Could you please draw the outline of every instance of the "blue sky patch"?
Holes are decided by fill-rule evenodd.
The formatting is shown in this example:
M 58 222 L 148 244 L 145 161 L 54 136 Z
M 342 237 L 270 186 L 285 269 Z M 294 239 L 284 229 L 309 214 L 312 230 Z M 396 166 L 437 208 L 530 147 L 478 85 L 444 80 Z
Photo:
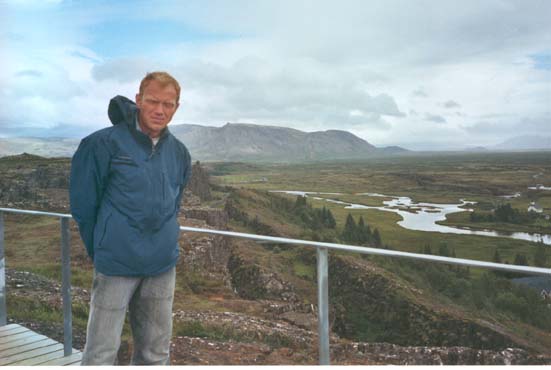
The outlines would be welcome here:
M 232 35 L 225 35 L 205 32 L 192 28 L 181 22 L 165 20 L 154 20 L 150 21 L 126 19 L 122 19 L 118 21 L 110 21 L 92 25 L 88 28 L 93 36 L 88 46 L 94 51 L 100 55 L 110 58 L 154 54 L 158 50 L 162 48 L 169 48 L 175 44 L 184 42 L 199 43 L 204 43 L 228 40 L 234 38 Z
M 536 69 L 551 70 L 551 52 L 545 52 L 543 53 L 536 54 L 529 56 L 533 59 L 534 63 L 534 66 Z

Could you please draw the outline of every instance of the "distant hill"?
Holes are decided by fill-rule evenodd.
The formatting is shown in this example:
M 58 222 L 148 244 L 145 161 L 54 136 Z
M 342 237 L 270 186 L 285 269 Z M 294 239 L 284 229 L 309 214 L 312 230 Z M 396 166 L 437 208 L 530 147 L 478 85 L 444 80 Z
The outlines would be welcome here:
M 551 150 L 551 137 L 541 136 L 516 136 L 505 141 L 495 146 L 494 149 L 503 150 Z
M 411 151 L 398 146 L 388 146 L 386 147 L 376 148 L 376 152 L 374 153 L 378 156 L 382 156 L 395 155 L 405 154 L 410 152 Z
M 186 144 L 194 159 L 202 160 L 225 161 L 295 162 L 346 159 L 359 159 L 376 156 L 384 156 L 401 154 L 408 151 L 399 147 L 377 148 L 366 141 L 346 131 L 338 130 L 319 131 L 310 133 L 285 127 L 238 123 L 229 123 L 221 127 L 204 126 L 191 124 L 171 125 L 170 129 L 172 133 Z M 55 138 L 11 138 L 9 139 L 0 139 L 0 156 L 14 155 L 25 152 L 48 157 L 63 156 L 70 157 L 78 147 L 79 139 Z
M 485 147 L 481 146 L 475 146 L 473 147 L 468 147 L 464 149 L 464 151 L 473 152 L 484 152 L 489 150 Z
M 0 138 L 0 157 L 5 156 L 20 154 L 24 152 L 45 157 L 71 157 L 76 150 L 80 141 L 79 139 L 69 138 L 45 138 L 23 137 L 18 137 L 14 138 Z

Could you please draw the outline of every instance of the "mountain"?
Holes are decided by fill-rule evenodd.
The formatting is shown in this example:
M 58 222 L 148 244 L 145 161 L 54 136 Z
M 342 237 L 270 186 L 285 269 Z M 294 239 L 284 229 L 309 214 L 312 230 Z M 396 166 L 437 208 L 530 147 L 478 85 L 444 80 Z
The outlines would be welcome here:
M 188 147 L 193 157 L 206 160 L 245 161 L 290 162 L 341 159 L 357 159 L 375 155 L 379 153 L 379 149 L 366 141 L 346 131 L 336 130 L 319 131 L 309 133 L 290 128 L 239 123 L 228 123 L 221 127 L 211 127 L 195 125 L 177 125 L 170 127 L 173 134 L 184 142 Z M 390 152 L 395 153 L 400 151 L 393 148 Z
M 172 133 L 186 144 L 194 159 L 203 160 L 224 161 L 295 162 L 343 159 L 360 159 L 368 157 L 394 155 L 408 151 L 399 147 L 377 148 L 366 141 L 346 131 L 338 130 L 317 131 L 309 133 L 287 127 L 267 126 L 253 124 L 233 123 L 228 123 L 221 127 L 202 126 L 193 124 L 171 125 L 170 129 Z M 79 139 L 59 138 L 29 138 L 14 138 L 0 139 L 0 156 L 14 155 L 24 152 L 49 157 L 72 156 L 79 143 Z
M 500 150 L 551 150 L 551 137 L 547 136 L 519 136 L 513 137 L 495 146 L 494 148 Z

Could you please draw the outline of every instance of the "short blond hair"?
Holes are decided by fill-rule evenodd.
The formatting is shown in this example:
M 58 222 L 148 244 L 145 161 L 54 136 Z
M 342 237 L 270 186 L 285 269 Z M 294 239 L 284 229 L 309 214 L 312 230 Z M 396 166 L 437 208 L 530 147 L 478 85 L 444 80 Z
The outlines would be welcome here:
M 154 72 L 148 72 L 142 80 L 140 84 L 139 91 L 139 95 L 143 96 L 144 91 L 148 84 L 152 81 L 156 81 L 161 84 L 163 88 L 169 85 L 173 85 L 177 93 L 177 99 L 176 103 L 179 103 L 180 93 L 180 86 L 177 80 L 172 76 L 168 73 L 163 71 L 156 71 Z

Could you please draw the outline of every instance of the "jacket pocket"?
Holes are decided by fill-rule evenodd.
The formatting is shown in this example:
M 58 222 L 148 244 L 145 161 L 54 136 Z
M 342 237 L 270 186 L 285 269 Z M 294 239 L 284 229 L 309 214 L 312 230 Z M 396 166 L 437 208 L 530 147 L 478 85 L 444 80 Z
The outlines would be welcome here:
M 109 221 L 112 215 L 112 213 L 109 213 L 106 217 L 105 221 L 103 225 L 103 228 L 100 235 L 101 235 L 98 243 L 98 247 L 101 247 L 105 238 L 105 236 L 107 233 L 107 229 Z
M 111 159 L 111 163 L 115 165 L 119 164 L 120 165 L 124 165 L 137 166 L 137 165 L 131 157 L 127 156 L 123 156 L 119 155 L 120 156 L 116 156 Z

